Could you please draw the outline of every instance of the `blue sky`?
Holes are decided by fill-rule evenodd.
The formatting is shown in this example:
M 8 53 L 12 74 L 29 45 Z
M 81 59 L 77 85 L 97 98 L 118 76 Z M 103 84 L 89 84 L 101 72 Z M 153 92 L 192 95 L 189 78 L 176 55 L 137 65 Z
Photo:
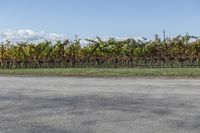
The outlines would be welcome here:
M 99 36 L 103 37 L 107 36 L 126 37 L 138 37 L 143 36 L 149 38 L 153 38 L 155 33 L 162 35 L 162 30 L 165 29 L 167 36 L 171 36 L 188 33 L 196 35 L 200 35 L 200 0 L 0 0 L 0 31 L 11 30 L 16 30 L 27 29 L 38 32 L 43 31 L 47 33 L 55 33 L 62 34 L 72 39 L 76 34 L 83 38 Z

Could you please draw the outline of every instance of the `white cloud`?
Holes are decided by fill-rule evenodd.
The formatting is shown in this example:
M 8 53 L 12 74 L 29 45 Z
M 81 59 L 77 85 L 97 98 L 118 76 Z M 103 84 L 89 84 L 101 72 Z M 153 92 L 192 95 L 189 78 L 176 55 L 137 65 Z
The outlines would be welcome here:
M 37 32 L 27 29 L 22 29 L 20 30 L 14 30 L 16 31 L 10 30 L 4 31 L 0 31 L 0 41 L 2 42 L 8 40 L 12 41 L 13 42 L 22 42 L 26 41 L 31 42 L 38 42 L 46 40 L 54 41 L 59 40 L 63 40 L 67 39 L 66 36 L 62 35 L 63 34 L 50 33 L 46 33 L 42 31 L 41 32 Z
M 150 40 L 144 37 L 118 37 L 110 36 L 106 36 L 104 37 L 100 37 L 102 41 L 107 41 L 111 38 L 113 38 L 118 41 L 123 41 L 129 39 L 134 39 L 136 41 L 141 41 L 145 42 Z M 97 40 L 97 38 L 86 38 L 88 39 Z M 88 42 L 84 40 L 81 42 L 86 43 Z
M 43 31 L 37 32 L 27 29 L 22 29 L 20 30 L 12 30 L 0 31 L 0 42 L 5 42 L 3 41 L 9 40 L 15 43 L 16 42 L 24 42 L 28 41 L 29 42 L 33 42 L 35 43 L 47 40 L 54 42 L 58 40 L 64 41 L 63 40 L 67 39 L 67 37 L 61 34 L 53 33 L 46 33 Z M 135 39 L 136 41 L 140 40 L 144 41 L 144 38 L 140 37 L 117 37 L 109 36 L 105 36 L 100 38 L 104 41 L 108 41 L 110 38 L 114 38 L 119 41 L 125 40 L 131 38 Z M 89 42 L 84 39 L 81 39 L 81 44 L 82 46 L 86 46 L 88 43 Z M 87 39 L 92 39 L 96 40 L 96 38 L 89 38 Z

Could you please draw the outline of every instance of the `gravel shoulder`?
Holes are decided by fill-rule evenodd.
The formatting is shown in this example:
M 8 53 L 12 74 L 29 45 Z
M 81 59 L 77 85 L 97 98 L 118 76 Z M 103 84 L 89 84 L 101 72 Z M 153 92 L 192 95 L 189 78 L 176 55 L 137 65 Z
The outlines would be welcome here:
M 159 78 L 100 78 L 78 77 L 12 77 L 0 76 L 0 132 L 5 133 L 25 133 L 29 132 L 38 133 L 44 132 L 53 133 L 122 133 L 199 133 L 200 129 L 200 80 L 196 79 L 181 79 Z

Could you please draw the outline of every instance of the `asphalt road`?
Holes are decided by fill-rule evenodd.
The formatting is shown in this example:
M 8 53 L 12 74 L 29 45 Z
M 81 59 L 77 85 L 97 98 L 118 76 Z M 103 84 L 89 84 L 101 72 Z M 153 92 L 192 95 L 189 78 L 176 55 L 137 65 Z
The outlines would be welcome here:
M 69 77 L 65 78 L 47 77 L 0 77 L 0 132 L 3 133 L 200 133 L 200 80 L 188 79 L 151 79 L 117 78 L 81 78 Z

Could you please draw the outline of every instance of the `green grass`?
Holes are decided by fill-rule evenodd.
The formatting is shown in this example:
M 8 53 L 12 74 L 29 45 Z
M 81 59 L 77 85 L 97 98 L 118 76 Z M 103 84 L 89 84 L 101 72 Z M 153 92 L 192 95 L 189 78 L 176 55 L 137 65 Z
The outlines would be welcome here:
M 90 68 L 86 69 L 72 68 L 60 69 L 62 68 L 49 69 L 45 68 L 43 69 L 0 69 L 0 75 L 17 76 L 77 76 L 96 77 L 184 77 L 199 78 L 200 76 L 200 68 L 150 68 L 142 69 L 138 68 L 130 69 L 102 69 Z

